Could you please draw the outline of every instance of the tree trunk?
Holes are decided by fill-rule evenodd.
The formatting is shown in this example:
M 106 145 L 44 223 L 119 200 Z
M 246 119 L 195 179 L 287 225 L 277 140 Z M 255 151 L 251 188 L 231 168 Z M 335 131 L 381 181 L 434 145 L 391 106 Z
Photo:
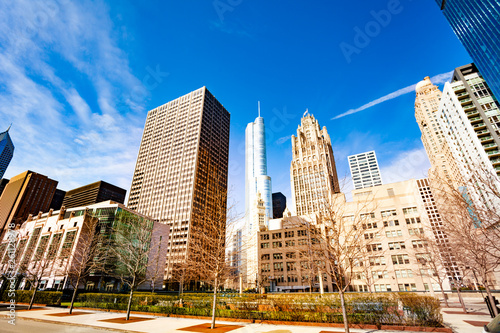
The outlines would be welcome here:
M 457 295 L 459 299 L 459 303 L 460 302 L 464 313 L 468 313 L 467 312 L 464 301 L 461 294 L 460 289 L 460 287 L 458 286 L 456 286 L 457 291 Z
M 346 308 L 344 296 L 344 293 L 340 287 L 339 289 L 339 294 L 341 302 L 342 312 L 344 323 L 345 333 L 349 333 L 349 326 Z
M 32 309 L 35 298 L 37 292 L 39 281 L 38 279 L 37 279 L 35 284 L 33 293 L 28 307 L 28 310 L 31 310 Z
M 499 315 L 498 310 L 494 302 L 493 296 L 489 287 L 487 283 L 484 283 L 485 288 L 488 296 L 488 299 L 492 307 L 495 317 Z
M 218 283 L 218 276 L 216 276 L 214 284 L 213 302 L 212 309 L 212 314 L 211 329 L 214 329 L 215 327 L 215 319 L 216 307 L 217 293 L 218 287 L 217 289 Z
M 132 282 L 132 284 L 130 286 L 131 289 L 128 304 L 127 309 L 126 320 L 129 320 L 130 316 L 131 305 L 133 296 L 133 293 L 135 285 L 135 279 L 136 281 L 135 275 Z
M 183 280 L 184 282 L 184 276 L 182 276 L 179 282 L 179 297 L 181 297 L 183 292 L 184 285 Z
M 448 302 L 447 297 L 443 289 L 443 287 L 442 282 L 439 283 L 440 287 L 443 298 L 445 305 L 445 307 L 449 308 L 449 306 Z
M 69 314 L 72 314 L 72 311 L 74 306 L 74 302 L 77 292 L 80 280 L 80 278 L 79 276 L 76 282 L 74 290 L 71 301 L 70 305 Z

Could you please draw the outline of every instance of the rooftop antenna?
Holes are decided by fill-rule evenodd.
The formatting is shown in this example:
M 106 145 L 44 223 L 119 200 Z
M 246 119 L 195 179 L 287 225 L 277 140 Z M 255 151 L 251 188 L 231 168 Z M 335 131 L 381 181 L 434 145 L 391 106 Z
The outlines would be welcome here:
M 260 101 L 258 101 L 258 117 L 260 117 Z

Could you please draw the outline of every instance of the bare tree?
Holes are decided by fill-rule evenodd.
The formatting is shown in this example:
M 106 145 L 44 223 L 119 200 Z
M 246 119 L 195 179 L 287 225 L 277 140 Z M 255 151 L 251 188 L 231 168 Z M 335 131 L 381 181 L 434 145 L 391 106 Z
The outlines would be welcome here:
M 116 215 L 111 235 L 112 239 L 111 244 L 109 247 L 108 273 L 120 279 L 122 283 L 130 288 L 129 298 L 127 308 L 126 320 L 130 320 L 130 313 L 133 295 L 138 286 L 147 281 L 147 268 L 151 247 L 151 241 L 153 236 L 153 222 L 145 218 L 124 210 L 122 210 Z
M 474 164 L 470 164 L 465 172 L 466 176 L 460 187 L 437 177 L 431 180 L 431 184 L 438 199 L 438 206 L 443 218 L 444 229 L 448 237 L 451 250 L 460 266 L 465 270 L 471 270 L 483 285 L 487 292 L 490 303 L 494 305 L 491 293 L 490 277 L 500 264 L 500 246 L 498 241 L 500 234 L 500 181 L 495 171 L 485 166 Z M 460 280 L 457 289 L 460 297 Z M 498 310 L 493 306 L 496 315 Z
M 452 273 L 448 271 L 450 262 L 454 261 L 454 260 L 449 243 L 439 242 L 430 231 L 418 234 L 418 239 L 412 241 L 412 246 L 418 250 L 419 248 L 425 252 L 418 253 L 416 259 L 421 266 L 420 272 L 418 272 L 422 277 L 427 276 L 431 281 L 435 281 L 439 285 L 444 302 L 446 307 L 449 307 L 448 301 L 444 291 L 444 283 Z
M 331 277 L 332 282 L 336 285 L 340 298 L 344 323 L 345 332 L 349 332 L 349 325 L 345 297 L 345 293 L 349 288 L 354 277 L 354 271 L 359 258 L 364 255 L 360 243 L 364 238 L 365 232 L 369 229 L 377 229 L 378 225 L 375 219 L 373 201 L 369 196 L 351 203 L 347 203 L 343 194 L 333 194 L 329 200 L 324 199 L 323 210 L 319 213 L 318 224 L 321 232 L 316 234 L 316 236 L 320 250 L 323 254 L 326 265 L 325 273 Z M 370 261 L 370 265 L 376 265 L 376 259 Z M 352 205 L 348 210 L 348 204 Z
M 59 246 L 49 246 L 50 235 L 45 235 L 39 238 L 39 231 L 34 232 L 28 242 L 28 245 L 19 267 L 19 272 L 25 275 L 25 279 L 29 282 L 33 293 L 29 303 L 28 310 L 32 309 L 34 301 L 42 279 L 44 277 L 53 269 L 54 263 L 58 259 L 57 255 Z M 69 245 L 71 243 L 71 236 L 66 236 Z M 34 250 L 36 244 L 37 246 L 33 257 L 33 248 Z
M 72 251 L 71 256 L 66 268 L 66 274 L 68 283 L 74 288 L 69 310 L 69 314 L 73 312 L 75 298 L 81 283 L 85 284 L 90 274 L 103 271 L 106 260 L 107 251 L 105 246 L 106 240 L 105 232 L 101 232 L 101 227 L 98 218 L 90 216 L 86 210 L 81 231 L 74 251 Z
M 228 242 L 226 235 L 230 234 L 229 229 L 234 226 L 235 217 L 231 215 L 233 210 L 227 204 L 227 188 L 225 178 L 223 174 L 219 174 L 214 168 L 209 167 L 207 171 L 205 205 L 194 206 L 193 217 L 188 244 L 187 262 L 191 263 L 191 267 L 196 268 L 200 275 L 200 279 L 213 287 L 212 312 L 211 328 L 215 328 L 215 319 L 217 299 L 219 289 L 231 274 L 231 268 L 226 258 L 226 245 Z

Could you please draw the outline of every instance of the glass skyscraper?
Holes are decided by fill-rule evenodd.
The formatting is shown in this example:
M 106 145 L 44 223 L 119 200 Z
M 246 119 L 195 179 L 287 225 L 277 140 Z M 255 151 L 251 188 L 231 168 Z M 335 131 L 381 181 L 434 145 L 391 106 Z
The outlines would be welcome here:
M 0 178 L 2 178 L 13 156 L 14 148 L 14 146 L 10 137 L 9 132 L 10 127 L 4 132 L 0 133 Z
M 465 0 L 436 0 L 455 33 L 465 47 L 495 96 L 500 96 L 500 2 L 497 0 L 479 0 L 475 1 Z
M 259 268 L 258 267 L 258 245 L 257 232 L 268 229 L 268 221 L 273 218 L 271 178 L 267 174 L 267 162 L 264 119 L 260 115 L 260 104 L 259 106 L 259 116 L 252 122 L 247 125 L 245 135 L 245 224 L 246 249 L 243 256 L 245 260 L 246 264 L 243 270 L 243 274 L 246 278 L 246 282 L 247 288 L 252 288 L 258 285 Z

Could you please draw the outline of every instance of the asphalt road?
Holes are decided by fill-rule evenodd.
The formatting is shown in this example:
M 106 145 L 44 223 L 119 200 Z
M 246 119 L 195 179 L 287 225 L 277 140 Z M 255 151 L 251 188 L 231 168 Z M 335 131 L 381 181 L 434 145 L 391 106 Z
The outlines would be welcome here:
M 108 330 L 95 329 L 88 327 L 71 326 L 67 325 L 42 322 L 37 321 L 25 320 L 16 317 L 15 325 L 12 325 L 7 322 L 7 319 L 2 318 L 0 321 L 0 332 L 5 333 L 24 333 L 28 332 L 45 333 L 61 333 L 65 332 L 72 333 L 95 333 L 112 332 Z

